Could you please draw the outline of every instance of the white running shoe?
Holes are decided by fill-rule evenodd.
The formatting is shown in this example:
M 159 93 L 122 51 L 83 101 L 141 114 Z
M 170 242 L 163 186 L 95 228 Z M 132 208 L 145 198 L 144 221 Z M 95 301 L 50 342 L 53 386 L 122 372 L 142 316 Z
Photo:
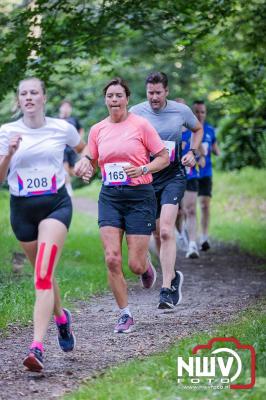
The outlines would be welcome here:
M 192 241 L 189 242 L 188 250 L 186 254 L 186 258 L 190 258 L 192 259 L 199 258 L 199 254 L 196 242 Z
M 180 234 L 177 229 L 176 232 L 176 243 L 178 248 L 183 251 L 187 251 L 188 249 L 189 242 L 188 240 L 188 236 L 186 230 L 183 230 Z

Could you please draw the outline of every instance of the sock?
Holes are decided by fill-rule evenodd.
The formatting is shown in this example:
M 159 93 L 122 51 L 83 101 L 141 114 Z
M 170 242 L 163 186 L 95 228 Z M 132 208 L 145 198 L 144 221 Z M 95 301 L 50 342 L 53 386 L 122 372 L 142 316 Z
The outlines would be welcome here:
M 125 314 L 130 315 L 128 316 L 132 317 L 132 315 L 130 311 L 128 306 L 124 308 L 122 308 L 118 309 L 120 310 L 120 314 L 121 316 Z
M 201 235 L 201 243 L 202 243 L 206 241 L 208 241 L 208 235 Z
M 34 348 L 34 347 L 38 348 L 42 353 L 44 350 L 43 345 L 42 343 L 37 341 L 33 341 L 30 347 L 30 349 Z
M 61 325 L 66 324 L 67 322 L 67 318 L 65 313 L 63 310 L 63 314 L 59 316 L 55 316 L 54 319 L 56 323 L 56 324 Z
M 186 231 L 184 227 L 183 227 L 181 231 L 181 236 L 185 236 L 186 238 Z

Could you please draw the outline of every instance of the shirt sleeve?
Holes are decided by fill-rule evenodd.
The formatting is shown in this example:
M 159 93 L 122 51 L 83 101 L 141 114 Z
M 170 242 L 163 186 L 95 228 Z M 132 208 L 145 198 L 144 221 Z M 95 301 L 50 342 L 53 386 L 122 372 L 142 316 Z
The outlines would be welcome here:
M 195 127 L 198 121 L 198 120 L 192 111 L 188 106 L 184 105 L 183 104 L 183 108 L 182 112 L 184 120 L 184 121 L 183 125 L 187 127 L 188 129 L 193 130 Z
M 217 141 L 215 130 L 215 129 L 212 128 L 212 144 L 216 143 Z
M 93 160 L 98 160 L 99 157 L 97 139 L 97 135 L 98 131 L 96 127 L 93 126 L 90 131 L 88 137 L 88 145 L 90 154 Z
M 8 134 L 3 128 L 2 126 L 0 129 L 0 155 L 8 155 L 8 146 L 9 148 Z
M 82 128 L 82 127 L 78 119 L 76 117 L 75 120 L 75 126 L 78 131 Z
M 147 120 L 143 120 L 143 130 L 142 128 L 143 134 L 143 143 L 150 153 L 155 154 L 159 153 L 161 151 L 165 148 L 165 146 L 159 135 L 153 126 Z
M 136 106 L 132 106 L 128 109 L 128 113 L 129 112 L 135 113 L 135 110 Z
M 75 147 L 79 144 L 81 139 L 79 134 L 77 130 L 74 126 L 69 123 L 67 123 L 67 140 L 66 144 L 73 148 L 74 147 Z
M 186 131 L 182 133 L 182 142 L 186 143 L 185 144 L 184 148 L 182 149 L 182 153 L 183 155 L 187 153 L 190 147 L 191 132 L 190 130 L 186 130 Z

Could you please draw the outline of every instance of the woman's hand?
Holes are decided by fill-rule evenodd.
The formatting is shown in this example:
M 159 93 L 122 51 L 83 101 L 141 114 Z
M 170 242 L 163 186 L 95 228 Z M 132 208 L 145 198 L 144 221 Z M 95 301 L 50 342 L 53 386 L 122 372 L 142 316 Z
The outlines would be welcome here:
M 9 146 L 8 150 L 9 152 L 9 156 L 13 156 L 16 151 L 18 150 L 20 142 L 22 139 L 21 135 L 19 134 L 14 134 L 9 140 Z
M 140 167 L 136 167 L 131 164 L 126 165 L 128 166 L 123 167 L 124 170 L 127 175 L 131 178 L 136 178 L 142 175 L 142 168 Z
M 86 157 L 82 157 L 79 161 L 75 163 L 74 170 L 74 174 L 79 177 L 83 179 L 84 181 L 89 182 L 94 173 L 94 169 L 91 163 Z

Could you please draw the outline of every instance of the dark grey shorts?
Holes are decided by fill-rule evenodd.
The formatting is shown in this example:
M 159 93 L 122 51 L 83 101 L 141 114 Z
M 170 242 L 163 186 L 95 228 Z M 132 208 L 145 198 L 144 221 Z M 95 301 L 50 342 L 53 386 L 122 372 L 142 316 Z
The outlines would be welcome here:
M 150 235 L 155 229 L 156 200 L 154 190 L 151 184 L 144 184 L 146 185 L 130 186 L 124 185 L 107 187 L 103 185 L 99 197 L 98 206 L 99 212 L 98 221 L 99 227 L 110 226 L 122 229 L 128 234 L 145 235 Z
M 154 186 L 156 197 L 157 203 L 157 207 L 156 218 L 159 218 L 160 216 L 162 205 L 167 204 L 172 204 L 176 205 L 180 203 L 184 195 L 184 194 L 186 187 L 186 176 L 185 176 L 179 175 L 181 176 L 176 176 L 168 181 L 162 186 L 158 187 Z

